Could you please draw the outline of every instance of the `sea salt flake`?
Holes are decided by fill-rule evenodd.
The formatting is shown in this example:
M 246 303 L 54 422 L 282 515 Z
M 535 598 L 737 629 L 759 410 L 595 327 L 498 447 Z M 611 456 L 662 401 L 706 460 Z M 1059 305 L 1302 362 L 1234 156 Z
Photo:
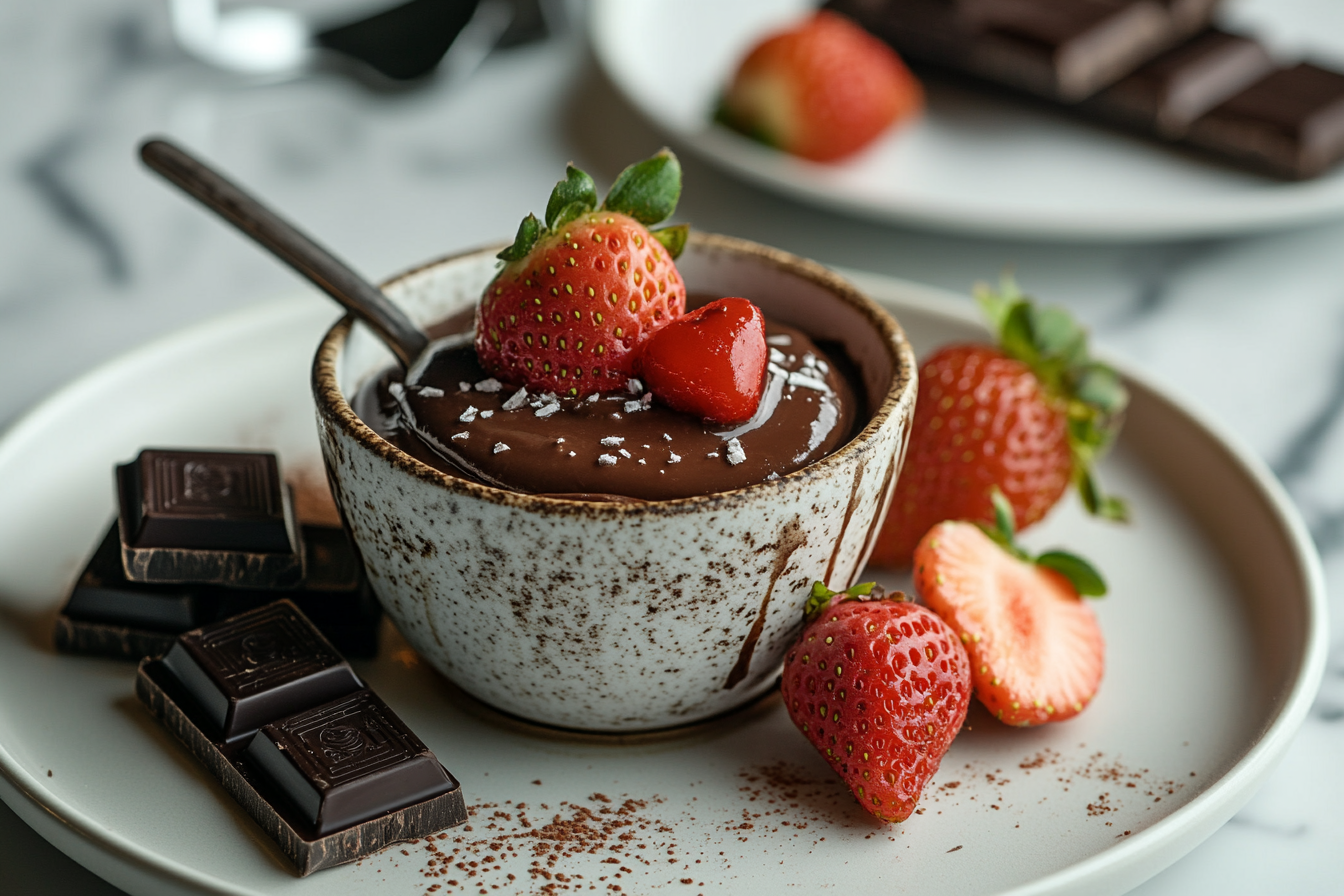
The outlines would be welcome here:
M 565 443 L 566 440 L 562 437 L 561 437 L 556 440 L 556 445 Z
M 622 444 L 625 439 L 622 437 L 611 436 L 602 438 L 600 442 L 603 446 L 610 447 L 616 447 Z
M 493 416 L 494 412 L 493 410 L 484 410 L 479 413 L 482 419 L 488 419 Z
M 608 454 L 601 454 L 598 458 L 598 464 L 604 466 L 611 466 L 617 464 L 617 459 L 615 456 Z
M 780 377 L 786 378 L 790 375 L 788 370 L 774 363 L 769 363 L 767 368 L 770 373 Z
M 575 451 L 569 451 L 568 454 L 569 457 L 573 457 L 577 455 Z
M 498 454 L 504 451 L 510 450 L 510 447 L 506 444 L 502 442 L 497 442 L 493 447 L 493 453 Z
M 451 438 L 455 440 L 459 439 L 466 440 L 469 436 L 469 432 L 464 431 L 452 435 Z
M 825 361 L 817 358 L 816 365 L 816 369 L 823 375 L 829 374 L 830 369 L 830 365 Z
M 638 463 L 642 465 L 646 465 L 646 463 L 645 459 L 641 458 L 639 460 L 638 458 Z
M 587 397 L 586 402 L 593 403 L 599 400 L 600 394 L 598 393 L 593 393 Z
M 526 387 L 520 389 L 504 402 L 502 409 L 508 411 L 516 410 L 527 404 L 528 398 Z
M 459 417 L 459 422 L 468 423 L 473 422 L 478 413 L 478 409 L 474 406 L 469 405 Z
M 766 337 L 766 344 L 772 346 L 788 346 L 792 344 L 792 337 L 786 334 L 779 334 Z
M 786 360 L 785 354 L 776 348 L 770 348 L 769 353 L 769 361 L 778 364 L 783 364 Z
M 813 368 L 817 365 L 817 360 L 816 356 L 809 352 L 804 355 L 802 363 L 802 366 L 806 368 Z
M 619 454 L 628 459 L 633 456 L 627 450 L 622 448 L 618 450 Z
M 464 381 L 460 381 L 458 385 L 459 391 L 464 393 L 472 391 L 472 387 L 471 383 Z
M 622 419 L 622 415 L 619 413 L 613 412 L 611 415 L 612 418 L 618 420 Z
M 678 463 L 682 460 L 681 456 L 675 453 L 676 452 L 671 452 L 668 462 L 669 464 L 673 464 Z
M 766 477 L 766 481 L 774 481 L 780 478 L 779 474 L 776 472 L 772 472 Z
M 714 458 L 719 457 L 719 453 L 717 452 L 709 452 L 706 456 L 710 458 Z
M 636 378 L 631 378 L 627 380 L 627 389 L 630 394 L 637 395 L 644 391 L 644 387 L 641 381 Z
M 640 402 L 643 408 L 647 410 L 651 405 L 653 400 L 653 396 L 651 392 L 647 392 L 641 397 Z
M 727 460 L 732 465 L 736 465 L 741 463 L 746 460 L 746 455 L 738 438 L 733 438 L 728 441 L 727 446 Z
M 670 434 L 664 433 L 663 436 L 662 436 L 664 440 L 668 441 L 672 441 L 672 436 L 671 438 Z
M 788 373 L 787 383 L 792 387 L 800 386 L 822 392 L 830 392 L 829 387 L 824 380 L 799 372 Z
M 535 410 L 535 416 L 544 418 L 550 416 L 559 411 L 562 408 L 558 402 L 553 402 Z
M 479 391 L 487 393 L 496 393 L 502 390 L 502 383 L 495 378 L 491 377 L 475 383 L 475 388 Z
M 439 398 L 444 396 L 445 392 L 441 389 L 430 386 L 420 387 L 419 396 L 427 398 Z
M 633 400 L 624 402 L 624 411 L 627 413 L 634 413 L 646 409 L 646 407 L 640 400 Z

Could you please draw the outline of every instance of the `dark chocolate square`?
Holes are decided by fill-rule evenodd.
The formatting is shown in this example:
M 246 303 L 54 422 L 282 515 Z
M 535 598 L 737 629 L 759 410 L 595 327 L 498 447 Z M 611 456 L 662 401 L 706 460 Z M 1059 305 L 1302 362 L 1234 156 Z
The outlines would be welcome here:
M 427 748 L 372 691 L 364 690 L 262 727 L 245 752 L 321 836 L 453 790 L 457 784 Z
M 1192 123 L 1188 137 L 1193 144 L 1211 149 L 1285 177 L 1306 178 L 1320 173 L 1344 157 L 1344 74 L 1304 63 L 1269 74 Z
M 56 622 L 55 647 L 64 652 L 134 660 L 166 654 L 180 633 L 289 597 L 339 651 L 348 657 L 376 657 L 382 611 L 365 577 L 358 557 L 342 529 L 324 526 L 301 526 L 307 575 L 299 588 L 291 590 L 236 589 L 213 585 L 140 583 L 127 580 L 122 563 L 118 523 L 114 521 L 75 585 Z
M 247 736 L 266 723 L 364 687 L 351 668 L 292 602 L 282 599 L 253 611 L 183 634 L 164 657 L 164 663 L 215 726 L 221 740 L 228 742 Z
M 244 587 L 285 587 L 297 584 L 302 575 L 302 554 L 288 490 L 281 479 L 274 454 L 234 452 L 173 451 L 146 449 L 133 462 L 117 467 L 123 560 L 127 576 L 134 581 L 211 583 Z
M 1254 40 L 1211 29 L 1182 45 L 1163 54 L 1096 96 L 1091 102 L 1095 111 L 1121 122 L 1172 138 L 1179 137 L 1194 120 L 1273 71 L 1276 66 L 1266 50 Z

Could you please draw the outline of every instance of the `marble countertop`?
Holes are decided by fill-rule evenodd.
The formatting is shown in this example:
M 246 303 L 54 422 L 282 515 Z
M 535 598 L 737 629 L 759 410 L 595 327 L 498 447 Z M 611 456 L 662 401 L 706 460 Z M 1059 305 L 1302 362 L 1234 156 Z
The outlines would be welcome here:
M 214 160 L 374 278 L 440 254 L 510 237 L 522 209 L 535 208 L 570 159 L 608 183 L 623 164 L 663 143 L 623 102 L 596 68 L 578 27 L 543 43 L 496 53 L 464 84 L 436 83 L 410 93 L 377 93 L 331 75 L 267 84 L 211 70 L 187 58 L 173 45 L 162 0 L 56 0 L 0 5 L 0 297 L 0 428 L 63 383 L 134 346 L 222 312 L 307 288 L 275 262 L 141 170 L 133 149 L 146 134 L 168 133 Z M 1324 558 L 1335 618 L 1332 658 L 1321 694 L 1287 757 L 1257 796 L 1210 840 L 1136 891 L 1149 896 L 1196 893 L 1325 892 L 1338 887 L 1338 850 L 1344 830 L 1344 609 L 1338 597 L 1344 578 L 1344 406 L 1344 222 L 1261 235 L 1155 244 L 1065 245 L 950 236 L 863 223 L 776 198 L 686 157 L 686 190 L 677 216 L 703 229 L 742 235 L 833 264 L 899 276 L 961 292 L 1012 264 L 1021 283 L 1043 300 L 1072 308 L 1107 349 L 1131 359 L 1232 429 L 1268 462 L 1297 501 Z M 9 894 L 117 893 L 43 841 L 0 805 L 0 865 Z

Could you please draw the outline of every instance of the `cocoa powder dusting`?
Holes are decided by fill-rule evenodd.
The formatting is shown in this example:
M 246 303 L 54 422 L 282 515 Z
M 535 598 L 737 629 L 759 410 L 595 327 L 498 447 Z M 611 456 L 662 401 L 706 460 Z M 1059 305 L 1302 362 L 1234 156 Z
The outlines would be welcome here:
M 594 793 L 585 799 L 551 804 L 521 801 L 483 802 L 469 807 L 468 824 L 414 843 L 400 854 L 423 857 L 424 895 L 452 892 L 486 895 L 501 892 L 547 895 L 575 892 L 622 893 L 672 885 L 699 896 L 707 878 L 722 880 L 733 859 L 717 848 L 732 841 L 756 846 L 785 843 L 809 851 L 822 846 L 827 834 L 858 831 L 866 838 L 896 841 L 902 826 L 880 823 L 861 809 L 841 780 L 823 767 L 806 767 L 780 761 L 744 767 L 738 772 L 738 807 L 726 811 L 720 799 L 713 810 L 693 797 L 678 808 L 660 796 Z M 946 766 L 925 789 L 916 814 L 942 813 L 942 807 L 970 804 L 990 813 L 1017 808 L 1013 820 L 1028 821 L 1031 807 L 1014 804 L 1013 779 L 1049 775 L 1061 793 L 1102 784 L 1084 805 L 1079 797 L 1068 803 L 1091 819 L 1103 819 L 1125 810 L 1127 801 L 1136 801 L 1127 818 L 1179 792 L 1185 786 L 1096 752 L 1069 757 L 1049 747 L 1024 758 L 1009 770 L 966 763 L 956 769 Z M 679 831 L 693 840 L 678 842 Z

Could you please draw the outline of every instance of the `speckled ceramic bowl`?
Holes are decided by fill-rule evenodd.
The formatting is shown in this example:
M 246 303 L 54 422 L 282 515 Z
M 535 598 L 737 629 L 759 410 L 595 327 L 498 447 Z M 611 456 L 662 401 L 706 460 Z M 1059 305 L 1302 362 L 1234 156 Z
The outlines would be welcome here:
M 393 622 L 428 662 L 467 692 L 499 709 L 542 724 L 599 732 L 644 731 L 692 723 L 739 706 L 773 686 L 785 650 L 800 629 L 803 605 L 814 579 L 840 588 L 851 584 L 865 562 L 902 461 L 917 388 L 913 350 L 894 320 L 844 279 L 814 263 L 755 243 L 695 233 L 677 265 L 691 292 L 748 296 L 770 317 L 843 344 L 860 371 L 868 400 L 868 423 L 855 439 L 827 458 L 774 481 L 730 492 L 662 502 L 610 504 L 540 498 L 485 486 L 434 470 L 384 441 L 356 416 L 346 399 L 393 359 L 372 333 L 348 318 L 332 328 L 319 347 L 312 372 L 320 439 L 336 501 L 366 562 L 371 582 Z M 436 261 L 384 284 L 388 295 L 424 325 L 474 304 L 497 267 L 491 250 Z

